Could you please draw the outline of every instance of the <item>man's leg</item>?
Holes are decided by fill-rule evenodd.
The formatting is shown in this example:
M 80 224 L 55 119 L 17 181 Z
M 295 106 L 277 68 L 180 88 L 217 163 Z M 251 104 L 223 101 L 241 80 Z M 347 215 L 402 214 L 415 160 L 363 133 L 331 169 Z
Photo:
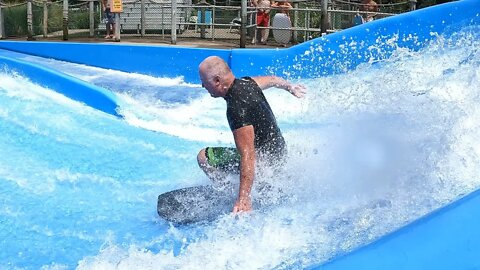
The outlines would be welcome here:
M 112 29 L 111 36 L 113 38 L 115 38 L 115 27 L 116 25 L 114 21 L 111 25 L 112 25 Z
M 226 178 L 227 174 L 239 173 L 239 165 L 240 157 L 236 149 L 237 148 L 217 147 L 208 147 L 201 150 L 200 151 L 197 156 L 197 161 L 200 167 L 211 180 L 216 184 L 222 184 Z
M 210 179 L 214 182 L 218 182 L 222 177 L 221 172 L 213 166 L 209 165 L 208 160 L 206 154 L 207 148 L 203 148 L 205 149 L 201 149 L 197 156 L 197 161 L 199 165 L 199 166 Z
M 110 34 L 110 24 L 107 20 L 106 27 L 106 34 L 105 38 L 109 38 Z
M 261 42 L 262 44 L 266 44 L 268 37 L 268 29 L 263 28 L 261 32 Z M 262 22 L 262 27 L 268 27 L 269 25 L 269 15 L 268 13 L 264 13 L 263 15 Z

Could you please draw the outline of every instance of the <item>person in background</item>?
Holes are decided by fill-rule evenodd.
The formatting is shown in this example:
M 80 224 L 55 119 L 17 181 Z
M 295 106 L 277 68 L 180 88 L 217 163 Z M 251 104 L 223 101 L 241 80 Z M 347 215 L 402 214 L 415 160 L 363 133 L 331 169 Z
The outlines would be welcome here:
M 225 99 L 227 106 L 227 119 L 234 138 L 236 147 L 208 147 L 201 150 L 197 156 L 198 164 L 211 180 L 217 183 L 222 182 L 228 173 L 239 174 L 240 181 L 239 193 L 233 208 L 233 213 L 247 212 L 252 210 L 251 192 L 258 164 L 260 163 L 275 169 L 283 165 L 286 158 L 286 143 L 278 126 L 274 115 L 262 91 L 271 87 L 276 87 L 287 91 L 297 98 L 303 97 L 306 92 L 305 86 L 293 84 L 279 77 L 273 76 L 245 77 L 237 79 L 224 60 L 216 56 L 211 56 L 202 61 L 199 67 L 199 73 L 202 85 L 209 93 L 214 98 L 220 97 Z
M 361 14 L 363 23 L 373 21 L 375 16 L 378 11 L 378 4 L 373 0 L 362 0 L 360 7 L 360 11 L 361 11 L 365 12 Z
M 256 23 L 257 26 L 264 27 L 269 27 L 270 17 L 270 8 L 271 4 L 270 0 L 252 0 L 252 5 L 257 8 Z M 260 32 L 260 43 L 265 45 L 268 38 L 267 33 L 268 33 L 267 29 L 261 29 Z M 254 37 L 252 41 L 252 45 L 256 43 L 256 37 Z
M 285 14 L 290 18 L 289 10 L 293 8 L 291 4 L 287 1 L 275 1 L 271 6 L 271 7 L 278 8 L 281 13 Z
M 114 36 L 115 32 L 115 18 L 114 13 L 111 12 L 111 0 L 102 0 L 102 8 L 104 15 L 106 26 L 106 34 L 105 39 L 112 39 L 116 36 Z

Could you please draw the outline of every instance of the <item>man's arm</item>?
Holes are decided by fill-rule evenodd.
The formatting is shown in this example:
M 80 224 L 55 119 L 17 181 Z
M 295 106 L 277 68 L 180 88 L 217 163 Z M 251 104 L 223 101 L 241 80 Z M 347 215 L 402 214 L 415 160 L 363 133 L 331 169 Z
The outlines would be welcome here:
M 282 78 L 275 76 L 257 76 L 259 77 L 254 77 L 252 78 L 258 85 L 262 90 L 274 87 L 286 90 L 296 97 L 299 98 L 305 97 L 304 96 L 306 92 L 306 88 L 302 85 L 298 84 L 292 84 L 286 80 Z
M 256 161 L 254 146 L 254 129 L 252 125 L 248 125 L 237 129 L 233 131 L 234 138 L 237 149 L 240 155 L 240 183 L 239 192 L 237 200 L 234 205 L 233 209 L 233 213 L 246 212 L 252 209 L 251 197 L 251 193 L 255 172 L 255 159 Z

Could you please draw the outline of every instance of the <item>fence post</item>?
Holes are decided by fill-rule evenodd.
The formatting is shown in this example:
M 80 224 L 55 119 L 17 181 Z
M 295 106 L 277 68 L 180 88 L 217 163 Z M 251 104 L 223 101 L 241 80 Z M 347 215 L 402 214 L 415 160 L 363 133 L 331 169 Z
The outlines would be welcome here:
M 328 0 L 320 0 L 321 2 L 321 14 L 322 12 L 321 21 L 321 32 L 322 34 L 327 33 L 327 31 L 329 27 L 329 23 L 328 8 Z
M 115 28 L 114 32 L 115 39 L 113 39 L 117 42 L 120 42 L 121 40 L 121 28 L 120 13 L 124 12 L 123 11 L 123 4 L 122 0 L 111 0 L 110 5 L 110 9 L 112 13 L 114 13 Z
M 177 22 L 176 18 L 177 12 L 177 0 L 171 0 L 171 42 L 172 44 L 176 44 L 177 40 L 176 31 L 177 33 Z
M 200 12 L 201 17 L 197 19 L 200 19 L 200 24 L 201 22 L 200 29 L 200 37 L 201 39 L 205 39 L 206 29 L 205 30 L 206 16 L 206 10 L 204 6 L 203 7 L 205 1 L 203 0 L 199 3 L 202 5 L 200 8 L 201 14 Z
M 144 37 L 145 35 L 145 24 L 146 20 L 145 15 L 145 0 L 141 0 L 141 36 Z
M 118 13 L 114 13 L 115 15 L 115 31 L 114 36 L 115 34 L 115 40 L 116 42 L 120 42 L 121 40 L 121 28 L 120 13 L 116 12 Z
M 247 24 L 247 0 L 242 0 L 241 3 L 241 17 L 240 36 L 240 48 L 245 48 L 246 46 L 246 40 L 247 28 L 246 30 Z
M 63 0 L 63 40 L 68 40 L 68 19 L 68 0 Z
M 49 0 L 44 0 L 43 3 L 43 37 L 46 38 L 48 33 L 48 6 L 47 1 Z
M 33 36 L 33 17 L 32 4 L 32 0 L 28 0 L 27 3 L 27 40 L 35 40 Z
M 6 37 L 4 23 L 3 8 L 0 3 L 0 39 L 2 39 Z
M 90 29 L 89 33 L 89 37 L 92 38 L 94 37 L 94 21 L 94 1 L 97 1 L 95 0 L 89 0 L 89 25 Z
M 416 10 L 416 6 L 417 0 L 410 0 L 410 9 L 411 11 Z
M 293 25 L 291 26 L 296 27 L 298 26 L 298 13 L 299 3 L 295 1 L 293 2 L 294 14 Z M 293 31 L 293 42 L 296 43 L 297 43 L 298 37 L 298 33 L 297 31 Z

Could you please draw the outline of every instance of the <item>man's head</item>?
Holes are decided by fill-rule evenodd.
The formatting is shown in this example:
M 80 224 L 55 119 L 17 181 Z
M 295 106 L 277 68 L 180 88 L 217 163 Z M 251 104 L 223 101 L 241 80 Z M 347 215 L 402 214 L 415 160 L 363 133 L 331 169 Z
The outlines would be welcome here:
M 212 97 L 224 97 L 228 89 L 235 78 L 233 74 L 228 66 L 222 58 L 215 56 L 210 56 L 201 62 L 199 69 L 200 78 L 202 82 L 202 86 L 209 92 Z

